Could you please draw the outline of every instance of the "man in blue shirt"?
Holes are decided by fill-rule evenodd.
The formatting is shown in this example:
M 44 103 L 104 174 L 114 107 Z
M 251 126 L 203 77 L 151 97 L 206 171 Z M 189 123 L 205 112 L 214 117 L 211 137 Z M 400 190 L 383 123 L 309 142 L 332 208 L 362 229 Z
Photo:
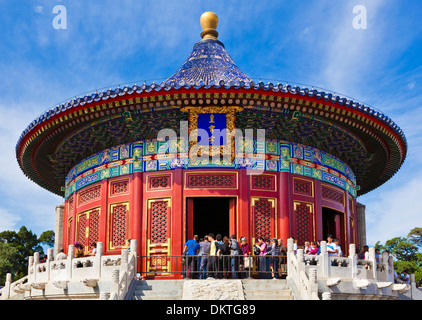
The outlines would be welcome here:
M 190 279 L 195 278 L 196 278 L 198 274 L 197 261 L 197 255 L 200 248 L 198 241 L 199 238 L 198 235 L 194 235 L 193 239 L 186 242 L 184 247 L 185 261 L 185 277 Z

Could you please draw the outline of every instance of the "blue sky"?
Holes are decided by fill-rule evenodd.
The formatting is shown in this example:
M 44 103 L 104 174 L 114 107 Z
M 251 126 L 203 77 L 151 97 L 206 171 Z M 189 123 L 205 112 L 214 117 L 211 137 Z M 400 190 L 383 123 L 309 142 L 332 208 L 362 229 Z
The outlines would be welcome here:
M 55 206 L 64 201 L 25 178 L 15 159 L 15 145 L 21 133 L 31 121 L 51 106 L 85 92 L 128 82 L 168 78 L 180 67 L 200 37 L 199 17 L 205 10 L 218 13 L 220 39 L 240 69 L 253 78 L 297 82 L 321 87 L 349 96 L 373 106 L 387 114 L 404 130 L 409 144 L 408 158 L 399 172 L 381 187 L 357 199 L 367 207 L 367 237 L 369 245 L 398 236 L 405 236 L 414 227 L 422 227 L 422 125 L 422 26 L 420 19 L 422 3 L 418 0 L 283 1 L 222 0 L 218 1 L 170 1 L 48 0 L 0 0 L 0 160 L 0 230 L 18 230 L 23 224 L 37 234 L 55 227 Z M 364 5 L 367 11 L 367 30 L 353 29 L 353 8 L 357 5 Z M 64 5 L 67 11 L 67 30 L 58 30 L 53 27 L 55 5 Z

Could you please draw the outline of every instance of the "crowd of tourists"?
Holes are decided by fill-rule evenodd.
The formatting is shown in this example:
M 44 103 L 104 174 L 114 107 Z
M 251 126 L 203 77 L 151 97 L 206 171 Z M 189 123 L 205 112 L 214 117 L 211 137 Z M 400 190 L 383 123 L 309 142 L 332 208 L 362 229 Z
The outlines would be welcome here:
M 258 237 L 255 244 L 250 245 L 245 237 L 241 237 L 237 240 L 235 234 L 230 237 L 219 234 L 215 235 L 211 233 L 200 239 L 197 234 L 185 243 L 184 250 L 184 274 L 185 278 L 198 279 L 242 279 L 250 277 L 252 270 L 259 273 L 259 278 L 272 279 L 279 279 L 282 275 L 280 266 L 286 264 L 287 249 L 284 245 L 282 239 L 265 239 Z

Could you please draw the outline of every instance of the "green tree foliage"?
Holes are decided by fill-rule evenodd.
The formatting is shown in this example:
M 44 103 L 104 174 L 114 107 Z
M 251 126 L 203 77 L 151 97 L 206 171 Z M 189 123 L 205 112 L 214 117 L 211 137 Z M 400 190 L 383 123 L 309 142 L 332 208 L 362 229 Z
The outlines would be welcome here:
M 44 250 L 42 244 L 53 248 L 54 244 L 54 231 L 46 231 L 38 238 L 36 234 L 29 230 L 23 225 L 18 232 L 14 231 L 6 231 L 0 232 L 0 283 L 4 284 L 7 272 L 12 274 L 12 281 L 17 280 L 27 274 L 27 263 L 28 257 L 34 255 L 35 252 L 39 252 L 42 257 L 44 254 Z
M 417 246 L 421 247 L 422 245 L 422 228 L 415 228 L 411 230 L 408 235 L 408 239 Z
M 374 246 L 382 251 L 387 250 L 394 256 L 394 267 L 397 273 L 402 273 L 405 269 L 409 273 L 414 273 L 416 281 L 418 285 L 422 285 L 422 255 L 419 251 L 422 243 L 421 239 L 422 233 L 422 228 L 414 228 L 409 232 L 408 237 L 396 237 L 386 241 L 384 245 L 378 241 Z

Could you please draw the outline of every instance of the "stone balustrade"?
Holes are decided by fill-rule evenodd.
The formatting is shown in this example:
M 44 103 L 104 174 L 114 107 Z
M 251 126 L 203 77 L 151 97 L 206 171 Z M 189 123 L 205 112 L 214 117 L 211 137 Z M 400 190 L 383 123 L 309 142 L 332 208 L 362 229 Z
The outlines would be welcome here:
M 304 255 L 302 250 L 298 250 L 296 255 L 298 264 L 304 264 L 302 268 L 308 276 L 315 273 L 317 274 L 318 284 L 318 290 L 324 300 L 337 295 L 337 297 L 342 299 L 357 298 L 369 298 L 396 299 L 399 294 L 406 292 L 411 288 L 406 284 L 395 283 L 394 278 L 394 272 L 393 257 L 384 252 L 377 262 L 374 248 L 370 248 L 369 253 L 369 259 L 366 260 L 358 259 L 355 254 L 355 244 L 350 244 L 349 249 L 350 255 L 347 257 L 329 256 L 327 249 L 327 243 L 322 240 L 320 255 Z M 294 282 L 300 284 L 301 279 Z M 295 255 L 291 250 L 290 255 Z M 289 268 L 293 267 L 289 263 Z
M 131 240 L 129 251 L 133 254 L 128 254 L 128 250 L 124 249 L 121 255 L 103 255 L 103 245 L 101 242 L 97 243 L 97 252 L 95 256 L 91 256 L 79 258 L 74 257 L 75 250 L 73 245 L 69 245 L 68 255 L 66 259 L 62 260 L 54 260 L 52 248 L 48 250 L 46 262 L 40 264 L 39 253 L 37 252 L 28 259 L 28 276 L 11 284 L 11 277 L 8 273 L 5 287 L 1 291 L 0 299 L 9 299 L 15 295 L 20 294 L 26 299 L 99 299 L 109 298 L 112 299 L 123 299 L 130 285 L 136 274 L 136 240 Z

